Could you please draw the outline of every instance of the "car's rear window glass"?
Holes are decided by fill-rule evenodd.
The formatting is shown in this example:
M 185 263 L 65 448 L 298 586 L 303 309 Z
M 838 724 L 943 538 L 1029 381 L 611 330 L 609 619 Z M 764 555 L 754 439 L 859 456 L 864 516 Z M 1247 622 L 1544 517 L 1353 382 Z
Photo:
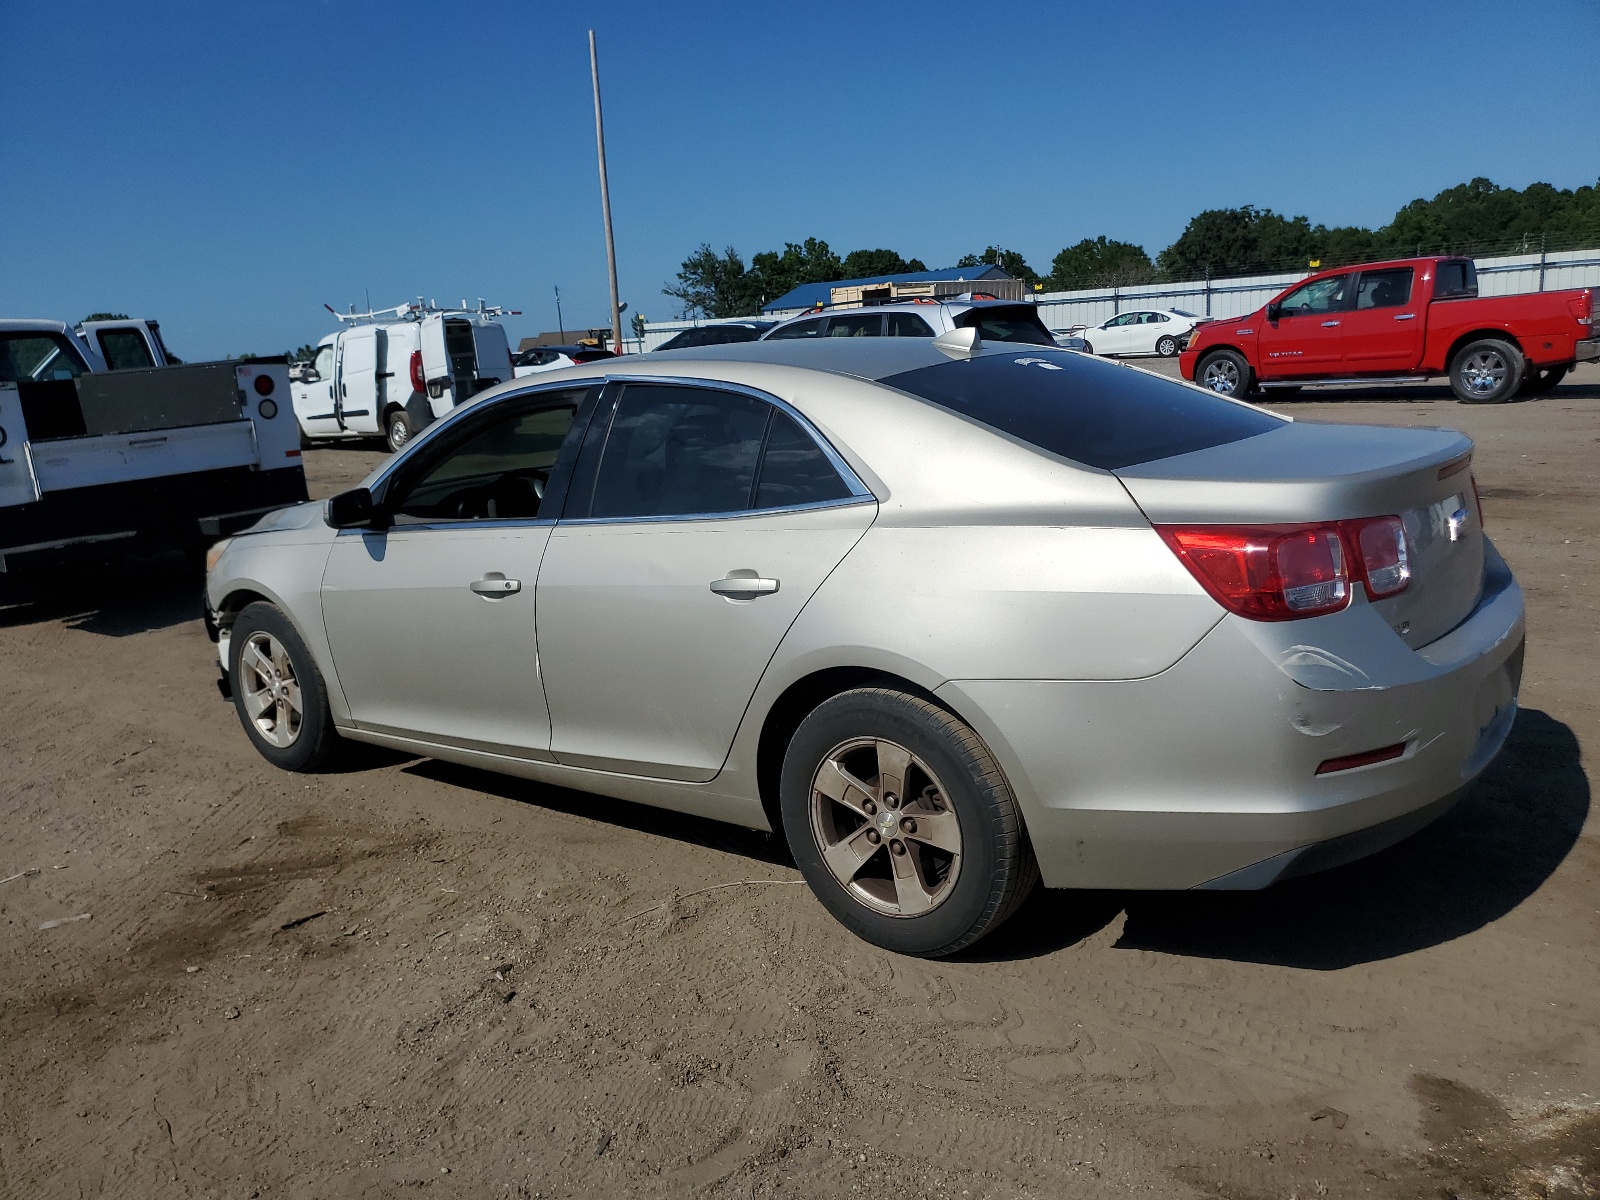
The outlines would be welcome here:
M 842 500 L 850 497 L 849 489 L 815 441 L 787 414 L 775 411 L 772 415 L 757 483 L 755 508 L 782 507 Z
M 1043 350 L 1029 353 L 990 353 L 968 360 L 957 360 L 885 377 L 879 381 L 956 412 L 1051 453 L 1092 467 L 1113 470 L 1241 440 L 1280 427 L 1282 419 L 1261 411 L 1146 372 L 1068 352 Z
M 955 317 L 955 325 L 962 327 L 977 327 L 981 340 L 1011 342 L 1054 347 L 1054 340 L 1031 305 L 974 308 Z

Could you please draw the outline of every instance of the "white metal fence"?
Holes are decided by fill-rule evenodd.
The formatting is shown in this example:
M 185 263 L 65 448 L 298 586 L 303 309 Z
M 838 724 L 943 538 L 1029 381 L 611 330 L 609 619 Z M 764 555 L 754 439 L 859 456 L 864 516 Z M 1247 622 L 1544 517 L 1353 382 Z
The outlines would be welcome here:
M 1058 331 L 1079 325 L 1096 325 L 1120 312 L 1140 308 L 1178 308 L 1204 316 L 1224 318 L 1248 314 L 1311 271 L 1296 272 L 1117 288 L 1096 288 L 1037 295 L 1041 318 L 1050 329 Z M 1582 287 L 1600 287 L 1600 249 L 1481 258 L 1477 260 L 1480 294 L 1488 296 Z M 721 322 L 686 320 L 647 322 L 641 349 L 653 350 L 684 329 Z M 630 339 L 629 352 L 642 344 Z

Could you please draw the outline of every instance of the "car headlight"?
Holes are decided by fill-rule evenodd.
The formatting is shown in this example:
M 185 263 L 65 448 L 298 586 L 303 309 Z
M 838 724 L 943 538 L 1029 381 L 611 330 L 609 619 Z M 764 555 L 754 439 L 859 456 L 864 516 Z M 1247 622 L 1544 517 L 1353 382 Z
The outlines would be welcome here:
M 231 544 L 233 538 L 224 538 L 211 546 L 207 551 L 205 557 L 205 569 L 207 576 L 213 570 L 223 554 Z

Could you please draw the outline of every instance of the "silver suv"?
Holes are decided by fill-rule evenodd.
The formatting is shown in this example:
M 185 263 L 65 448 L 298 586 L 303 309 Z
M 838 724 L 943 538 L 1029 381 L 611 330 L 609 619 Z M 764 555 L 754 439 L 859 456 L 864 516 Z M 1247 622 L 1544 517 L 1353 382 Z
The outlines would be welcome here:
M 940 300 L 890 303 L 865 307 L 839 308 L 795 317 L 766 332 L 760 340 L 767 341 L 829 337 L 933 337 L 960 328 L 976 327 L 983 342 L 1010 342 L 1055 347 L 1059 344 L 1040 319 L 1036 305 L 1009 301 L 977 300 Z

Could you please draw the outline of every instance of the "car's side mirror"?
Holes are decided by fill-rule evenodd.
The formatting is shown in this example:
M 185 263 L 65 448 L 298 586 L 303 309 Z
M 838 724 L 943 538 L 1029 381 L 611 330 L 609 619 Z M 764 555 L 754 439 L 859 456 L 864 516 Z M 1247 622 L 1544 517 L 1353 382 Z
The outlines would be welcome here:
M 302 371 L 301 378 L 303 382 L 309 383 L 320 382 L 321 378 L 320 373 L 313 368 L 307 368 Z
M 334 495 L 327 502 L 325 512 L 326 523 L 335 529 L 354 528 L 385 528 L 384 515 L 367 488 L 357 488 Z
M 1276 302 L 1269 302 L 1265 308 L 1265 315 L 1267 320 L 1274 322 L 1279 320 L 1281 313 L 1281 305 Z

